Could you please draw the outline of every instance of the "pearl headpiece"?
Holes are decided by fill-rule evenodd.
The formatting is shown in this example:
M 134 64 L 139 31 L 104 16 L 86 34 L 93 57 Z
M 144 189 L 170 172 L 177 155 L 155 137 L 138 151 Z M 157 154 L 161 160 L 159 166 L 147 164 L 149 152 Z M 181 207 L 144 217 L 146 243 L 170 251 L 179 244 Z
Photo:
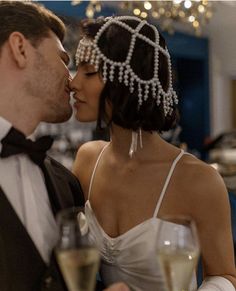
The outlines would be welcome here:
M 148 99 L 150 89 L 152 92 L 152 96 L 156 101 L 157 106 L 160 106 L 161 102 L 163 103 L 164 112 L 165 116 L 172 113 L 174 104 L 178 104 L 178 99 L 176 93 L 173 89 L 172 85 L 171 62 L 169 53 L 167 48 L 162 48 L 159 43 L 159 33 L 156 27 L 136 17 L 130 16 L 121 16 L 117 17 L 109 18 L 105 24 L 100 28 L 95 37 L 94 40 L 89 39 L 85 37 L 80 40 L 76 54 L 76 62 L 77 66 L 81 62 L 87 62 L 95 66 L 95 69 L 98 70 L 100 63 L 103 62 L 102 75 L 104 82 L 106 82 L 108 78 L 112 82 L 115 77 L 115 71 L 118 70 L 118 80 L 128 86 L 131 93 L 134 91 L 134 86 L 137 86 L 138 90 L 138 101 L 139 107 Z M 98 44 L 99 39 L 108 27 L 113 24 L 115 24 L 129 31 L 132 35 L 128 52 L 124 62 L 117 62 L 112 60 L 103 54 Z M 132 56 L 137 38 L 142 40 L 154 48 L 154 66 L 153 77 L 148 80 L 141 79 L 134 71 L 131 65 Z M 169 88 L 165 92 L 158 77 L 159 59 L 159 54 L 160 52 L 166 57 L 168 65 L 169 77 Z M 155 41 L 150 40 L 149 38 L 139 33 L 141 29 L 145 24 L 151 27 L 155 34 Z M 139 22 L 138 26 L 134 29 L 125 23 L 126 20 L 134 20 Z

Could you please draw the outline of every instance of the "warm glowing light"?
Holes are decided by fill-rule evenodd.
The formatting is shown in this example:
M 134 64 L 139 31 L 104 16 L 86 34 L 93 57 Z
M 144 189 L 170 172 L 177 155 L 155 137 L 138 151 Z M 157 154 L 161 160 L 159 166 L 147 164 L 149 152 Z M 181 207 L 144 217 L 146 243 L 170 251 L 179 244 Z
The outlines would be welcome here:
M 139 16 L 141 12 L 140 9 L 136 8 L 133 10 L 134 15 L 138 16 L 138 14 Z
M 205 9 L 206 8 L 202 5 L 199 5 L 198 10 L 200 13 L 204 13 Z
M 186 0 L 184 3 L 184 7 L 187 9 L 191 8 L 192 4 L 193 3 L 189 0 Z
M 145 12 L 141 12 L 140 16 L 143 18 L 147 18 L 147 15 L 149 15 Z
M 188 19 L 189 21 L 190 22 L 194 22 L 195 20 L 195 18 L 192 14 L 191 17 L 190 15 Z
M 72 6 L 75 6 L 81 4 L 82 1 L 78 0 L 72 0 L 71 3 Z
M 152 13 L 152 17 L 157 18 L 159 18 L 159 16 L 158 12 L 154 11 Z
M 189 260 L 192 260 L 194 258 L 190 255 L 188 256 Z
M 173 3 L 175 4 L 179 4 L 183 1 L 181 0 L 173 0 Z
M 87 9 L 86 12 L 86 16 L 89 18 L 93 18 L 94 15 L 94 11 L 91 9 Z
M 152 8 L 152 4 L 148 1 L 145 1 L 144 6 L 144 7 L 146 10 L 150 10 Z
M 200 27 L 199 26 L 199 22 L 195 20 L 193 23 L 193 27 L 196 28 Z

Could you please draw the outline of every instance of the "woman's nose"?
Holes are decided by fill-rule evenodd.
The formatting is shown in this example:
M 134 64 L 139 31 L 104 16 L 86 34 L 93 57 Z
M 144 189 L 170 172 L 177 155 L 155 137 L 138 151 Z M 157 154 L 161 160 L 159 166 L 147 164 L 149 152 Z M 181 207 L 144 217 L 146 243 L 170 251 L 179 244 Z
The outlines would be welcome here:
M 79 75 L 77 72 L 76 75 L 72 78 L 71 79 L 69 83 L 70 89 L 73 91 L 77 91 L 81 90 L 81 84 L 80 80 Z

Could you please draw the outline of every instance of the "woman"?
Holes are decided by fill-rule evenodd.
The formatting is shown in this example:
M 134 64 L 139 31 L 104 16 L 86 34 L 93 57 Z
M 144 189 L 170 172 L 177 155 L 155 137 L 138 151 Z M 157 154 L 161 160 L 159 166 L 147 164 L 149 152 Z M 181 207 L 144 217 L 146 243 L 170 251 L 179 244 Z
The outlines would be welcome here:
M 106 285 L 119 281 L 125 281 L 132 290 L 164 290 L 164 285 L 160 270 L 156 263 L 155 254 L 155 243 L 157 228 L 160 221 L 165 215 L 188 215 L 196 222 L 201 247 L 205 279 L 200 290 L 235 290 L 236 280 L 230 220 L 230 209 L 226 189 L 221 178 L 213 168 L 189 154 L 166 142 L 158 134 L 175 126 L 178 116 L 176 107 L 177 97 L 172 87 L 170 57 L 163 38 L 155 27 L 135 17 L 123 16 L 84 22 L 82 26 L 83 36 L 78 47 L 77 54 L 78 71 L 71 84 L 74 95 L 77 120 L 84 122 L 98 120 L 98 127 L 102 127 L 104 123 L 110 128 L 111 142 L 95 141 L 87 143 L 79 148 L 72 172 L 80 179 L 86 201 L 86 211 L 91 232 L 102 254 L 101 276 Z

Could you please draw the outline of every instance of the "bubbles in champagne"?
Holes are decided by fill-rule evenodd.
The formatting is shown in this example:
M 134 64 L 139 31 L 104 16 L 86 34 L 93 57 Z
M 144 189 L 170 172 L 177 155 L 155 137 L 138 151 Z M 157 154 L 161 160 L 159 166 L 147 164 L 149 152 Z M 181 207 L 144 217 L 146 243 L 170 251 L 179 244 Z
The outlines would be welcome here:
M 161 250 L 157 252 L 157 257 L 165 277 L 168 288 L 168 290 L 173 291 L 188 291 L 191 280 L 197 263 L 198 257 L 198 252 L 194 252 L 183 250 L 176 251 L 174 252 Z
M 84 248 L 68 250 L 57 250 L 57 256 L 58 262 L 60 267 L 67 286 L 69 291 L 93 291 L 95 287 L 96 279 L 96 274 L 98 270 L 100 256 L 98 250 L 94 248 L 90 247 L 84 247 Z

